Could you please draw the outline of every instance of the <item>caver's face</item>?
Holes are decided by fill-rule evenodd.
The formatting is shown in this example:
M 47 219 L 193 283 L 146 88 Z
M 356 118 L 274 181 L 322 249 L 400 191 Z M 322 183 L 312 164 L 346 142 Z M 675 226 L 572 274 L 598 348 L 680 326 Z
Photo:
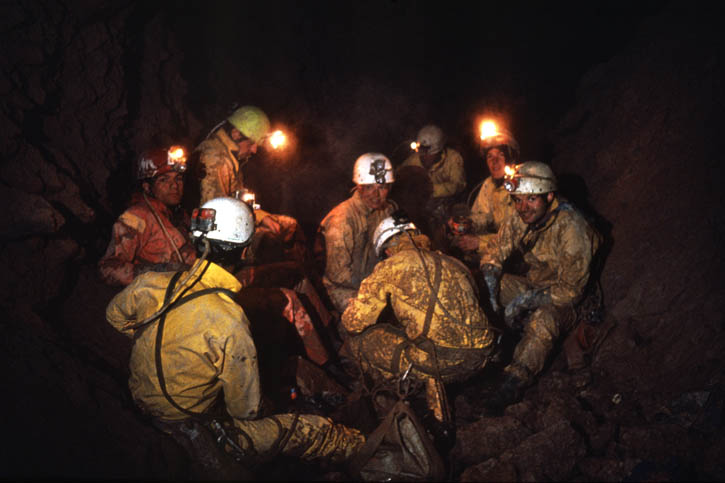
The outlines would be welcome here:
M 237 144 L 238 148 L 237 156 L 240 160 L 248 157 L 257 152 L 258 148 L 258 144 L 253 141 L 245 136 L 239 131 L 235 128 L 231 130 L 231 137 L 233 141 Z
M 553 200 L 554 194 L 550 192 L 551 193 L 541 194 L 511 195 L 516 210 L 522 221 L 527 224 L 537 224 L 545 215 L 549 206 Z
M 172 171 L 157 176 L 153 181 L 150 187 L 151 193 L 154 197 L 163 203 L 168 206 L 174 206 L 179 204 L 183 195 L 184 181 L 183 175 L 178 172 Z
M 491 175 L 493 179 L 500 179 L 504 177 L 505 173 L 505 167 L 506 159 L 504 153 L 500 149 L 496 148 L 492 148 L 487 151 L 486 157 L 486 161 Z
M 357 186 L 357 189 L 363 202 L 368 208 L 373 210 L 382 208 L 385 206 L 388 194 L 391 188 L 391 183 L 380 184 L 375 183 L 373 184 L 361 184 Z

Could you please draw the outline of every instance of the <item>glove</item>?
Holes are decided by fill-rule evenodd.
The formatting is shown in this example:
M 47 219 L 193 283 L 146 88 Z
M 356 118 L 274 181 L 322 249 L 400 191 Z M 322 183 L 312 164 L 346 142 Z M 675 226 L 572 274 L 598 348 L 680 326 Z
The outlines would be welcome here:
M 495 266 L 490 264 L 484 264 L 481 268 L 486 285 L 488 289 L 488 295 L 492 310 L 498 312 L 502 309 L 498 302 L 498 298 L 500 286 L 501 268 Z
M 504 319 L 507 326 L 511 329 L 517 330 L 522 327 L 520 322 L 524 314 L 541 306 L 551 302 L 550 294 L 548 289 L 529 290 L 520 294 L 511 301 L 506 307 L 504 313 Z

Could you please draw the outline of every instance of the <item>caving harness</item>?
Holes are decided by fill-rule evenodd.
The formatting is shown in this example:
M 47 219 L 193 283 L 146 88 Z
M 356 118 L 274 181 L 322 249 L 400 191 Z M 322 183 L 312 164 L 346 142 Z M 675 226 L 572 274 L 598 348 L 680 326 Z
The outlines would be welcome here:
M 285 430 L 274 416 L 269 417 L 277 424 L 279 431 L 279 436 L 272 446 L 273 450 L 262 456 L 255 450 L 253 442 L 250 436 L 231 422 L 208 414 L 193 412 L 179 405 L 168 392 L 163 371 L 161 347 L 163 338 L 163 330 L 168 312 L 184 304 L 202 296 L 215 293 L 223 293 L 233 299 L 236 295 L 233 291 L 219 287 L 204 288 L 185 297 L 185 293 L 199 281 L 209 266 L 208 263 L 194 282 L 184 289 L 176 300 L 170 302 L 176 284 L 183 272 L 176 272 L 172 277 L 165 293 L 164 304 L 168 304 L 168 308 L 159 315 L 155 345 L 155 363 L 160 387 L 164 396 L 175 409 L 187 415 L 211 431 L 218 446 L 225 452 L 230 454 L 237 462 L 242 463 L 246 466 L 253 466 L 262 462 L 271 460 L 279 454 L 285 447 L 296 428 L 300 415 L 295 411 L 293 422 L 289 430 Z M 247 443 L 248 449 L 243 449 L 234 437 L 242 437 Z

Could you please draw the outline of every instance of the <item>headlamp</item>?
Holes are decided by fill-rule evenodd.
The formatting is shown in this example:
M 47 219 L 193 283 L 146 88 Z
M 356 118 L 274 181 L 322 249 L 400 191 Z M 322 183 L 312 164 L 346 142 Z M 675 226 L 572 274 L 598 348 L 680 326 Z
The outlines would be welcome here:
M 186 171 L 186 166 L 187 156 L 185 150 L 180 146 L 172 146 L 168 149 L 167 156 L 167 165 L 171 166 L 173 170 L 182 173 Z
M 379 184 L 384 184 L 385 182 L 386 166 L 385 159 L 377 159 L 371 162 L 369 174 L 375 176 L 375 182 Z
M 256 197 L 255 193 L 246 188 L 242 189 L 244 190 L 239 190 L 235 191 L 234 197 L 247 204 L 252 210 L 256 210 L 260 209 L 260 205 L 256 203 Z
M 216 227 L 215 222 L 216 210 L 211 208 L 197 208 L 193 210 L 192 214 L 190 227 L 192 232 L 197 231 L 207 233 L 214 230 Z
M 504 176 L 503 186 L 508 192 L 512 192 L 516 190 L 519 186 L 520 178 L 518 175 L 518 165 L 513 167 L 506 165 L 504 168 L 505 175 Z

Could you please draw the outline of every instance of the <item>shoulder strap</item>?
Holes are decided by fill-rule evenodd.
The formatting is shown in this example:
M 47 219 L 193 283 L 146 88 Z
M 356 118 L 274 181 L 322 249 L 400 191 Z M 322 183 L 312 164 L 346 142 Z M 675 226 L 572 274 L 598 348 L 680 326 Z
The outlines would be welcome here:
M 161 349 L 163 336 L 163 329 L 168 312 L 194 299 L 204 295 L 221 292 L 226 294 L 232 298 L 235 294 L 230 290 L 216 287 L 204 289 L 178 299 L 173 303 L 169 307 L 161 316 L 158 324 L 155 345 L 155 363 L 160 387 L 164 396 L 172 406 L 181 412 L 190 416 L 203 419 L 207 419 L 204 414 L 194 412 L 182 407 L 175 401 L 171 397 L 167 389 L 163 372 Z M 171 279 L 164 298 L 164 303 L 168 302 L 175 286 L 182 272 L 177 272 Z
M 438 292 L 440 287 L 442 270 L 440 257 L 434 255 L 434 279 L 431 288 L 430 298 L 425 317 L 422 331 L 418 338 L 427 338 L 428 332 L 429 332 L 436 303 L 438 300 Z

